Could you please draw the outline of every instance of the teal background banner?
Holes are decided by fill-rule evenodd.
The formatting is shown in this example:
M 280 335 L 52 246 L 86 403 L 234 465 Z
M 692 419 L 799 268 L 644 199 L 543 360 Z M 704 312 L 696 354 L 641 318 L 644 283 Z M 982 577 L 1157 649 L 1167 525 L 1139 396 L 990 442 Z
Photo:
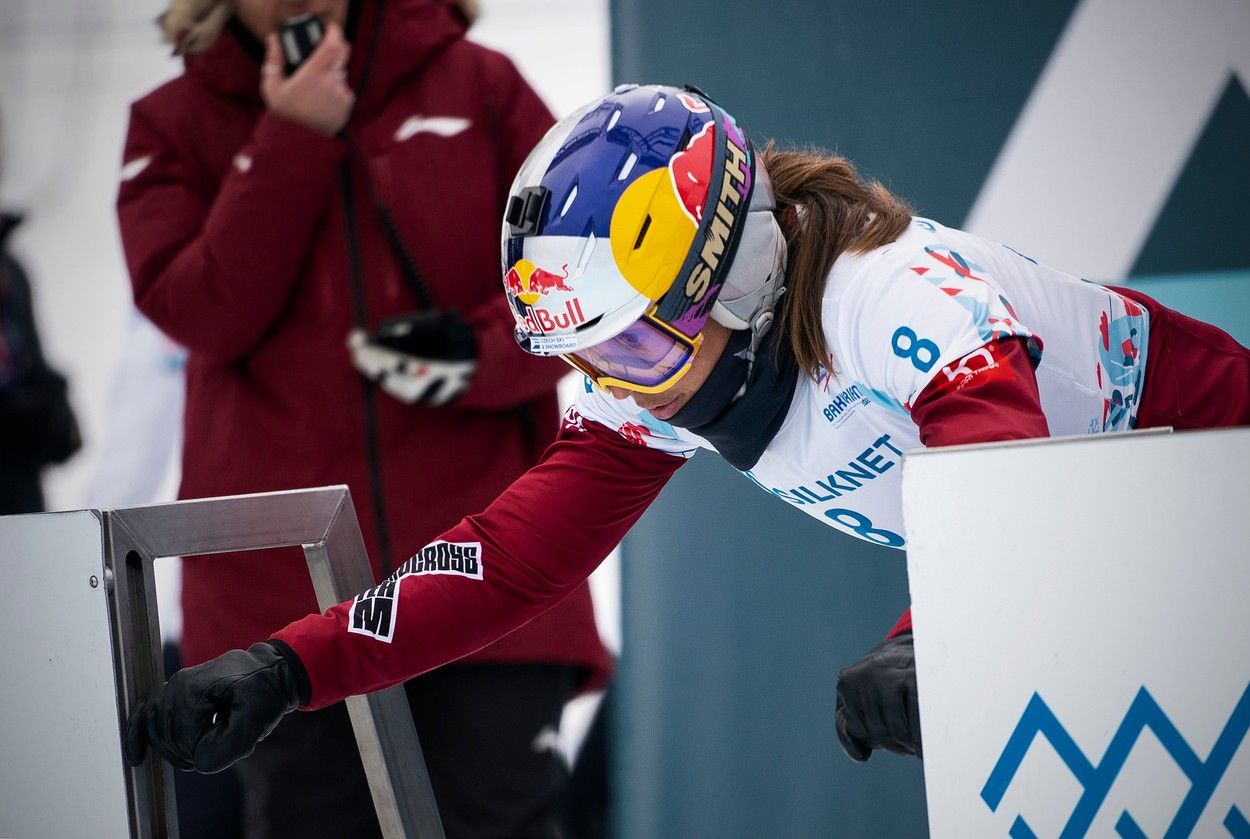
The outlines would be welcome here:
M 1250 193 L 1250 31 L 1245 10 L 1205 0 L 1179 9 L 1117 0 L 1021 2 L 876 3 L 614 0 L 611 8 L 614 81 L 696 84 L 731 112 L 754 140 L 825 147 L 845 155 L 931 217 L 1005 242 L 1072 273 L 1107 282 L 1124 281 L 1250 342 L 1250 240 L 1243 206 Z M 624 655 L 616 685 L 616 828 L 625 837 L 927 836 L 921 762 L 879 753 L 861 767 L 840 752 L 833 727 L 835 673 L 880 640 L 907 603 L 904 555 L 842 536 L 767 496 L 714 456 L 701 455 L 681 470 L 623 545 Z

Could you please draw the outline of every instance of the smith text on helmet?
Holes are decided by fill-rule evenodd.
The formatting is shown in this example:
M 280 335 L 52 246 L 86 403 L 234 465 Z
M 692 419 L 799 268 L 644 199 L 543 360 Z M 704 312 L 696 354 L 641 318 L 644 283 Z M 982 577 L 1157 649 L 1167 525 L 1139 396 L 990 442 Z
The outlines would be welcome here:
M 714 217 L 709 225 L 700 256 L 687 278 L 685 285 L 686 296 L 694 303 L 700 302 L 708 290 L 713 275 L 724 252 L 737 215 L 741 211 L 743 186 L 749 174 L 749 165 L 746 152 L 735 140 L 732 133 L 727 132 L 726 145 L 728 153 L 725 161 L 723 178 Z

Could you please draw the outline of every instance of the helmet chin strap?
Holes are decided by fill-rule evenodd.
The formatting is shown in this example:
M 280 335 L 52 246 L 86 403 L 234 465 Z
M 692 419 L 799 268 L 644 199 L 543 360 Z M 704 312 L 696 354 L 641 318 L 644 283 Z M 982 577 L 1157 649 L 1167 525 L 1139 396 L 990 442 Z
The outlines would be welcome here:
M 751 212 L 735 261 L 710 315 L 711 319 L 733 331 L 750 331 L 749 343 L 743 353 L 748 365 L 748 376 L 758 350 L 773 324 L 777 302 L 785 292 L 784 275 L 786 264 L 786 249 L 783 236 L 770 209 Z
M 730 315 L 738 326 L 725 322 L 714 307 L 710 319 L 737 332 L 749 330 L 750 334 L 746 347 L 738 353 L 747 361 L 747 377 L 748 381 L 759 348 L 773 325 L 775 308 L 778 300 L 786 290 L 785 286 L 770 278 L 765 282 L 773 284 L 766 299 L 762 300 L 748 319 L 743 320 Z M 745 392 L 746 380 L 734 398 L 738 398 Z

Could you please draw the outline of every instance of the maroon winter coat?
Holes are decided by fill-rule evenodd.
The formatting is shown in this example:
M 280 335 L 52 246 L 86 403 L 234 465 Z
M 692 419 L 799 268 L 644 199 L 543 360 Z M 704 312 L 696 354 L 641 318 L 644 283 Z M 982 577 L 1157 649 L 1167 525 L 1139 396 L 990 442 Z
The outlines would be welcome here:
M 347 33 L 354 44 L 348 74 L 358 97 L 348 129 L 360 152 L 267 112 L 259 95 L 259 45 L 233 23 L 204 54 L 187 58 L 185 73 L 136 102 L 132 108 L 117 210 L 137 306 L 158 326 L 189 349 L 181 498 L 193 498 L 344 483 L 351 489 L 375 571 L 381 574 L 373 468 L 378 471 L 392 552 L 385 573 L 466 514 L 480 511 L 536 459 L 558 430 L 554 383 L 568 370 L 558 361 L 529 357 L 517 348 L 500 278 L 499 239 L 503 203 L 514 172 L 553 119 L 507 58 L 464 39 L 465 22 L 454 8 L 426 0 L 356 0 Z M 364 321 L 372 329 L 382 318 L 419 309 L 370 198 L 375 193 L 387 206 L 438 306 L 458 308 L 475 328 L 480 357 L 471 385 L 452 407 L 408 406 L 375 389 L 369 397 L 344 343 L 357 318 L 348 237 L 358 241 Z M 242 554 L 186 559 L 183 578 L 184 656 L 192 664 L 259 640 L 317 606 L 301 552 L 289 550 L 270 555 Z M 595 627 L 585 584 L 559 605 L 474 656 L 472 660 L 565 662 L 589 666 L 600 681 L 611 666 Z

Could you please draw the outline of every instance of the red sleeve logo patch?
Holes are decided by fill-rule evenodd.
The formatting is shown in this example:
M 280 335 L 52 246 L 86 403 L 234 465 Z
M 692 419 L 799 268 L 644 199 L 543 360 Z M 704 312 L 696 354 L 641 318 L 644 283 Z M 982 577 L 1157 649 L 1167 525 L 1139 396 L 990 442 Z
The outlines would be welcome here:
M 961 391 L 974 383 L 997 380 L 1007 375 L 1006 369 L 1001 366 L 998 359 L 999 344 L 997 340 L 988 343 L 941 369 L 929 387 L 941 393 L 947 393 Z

